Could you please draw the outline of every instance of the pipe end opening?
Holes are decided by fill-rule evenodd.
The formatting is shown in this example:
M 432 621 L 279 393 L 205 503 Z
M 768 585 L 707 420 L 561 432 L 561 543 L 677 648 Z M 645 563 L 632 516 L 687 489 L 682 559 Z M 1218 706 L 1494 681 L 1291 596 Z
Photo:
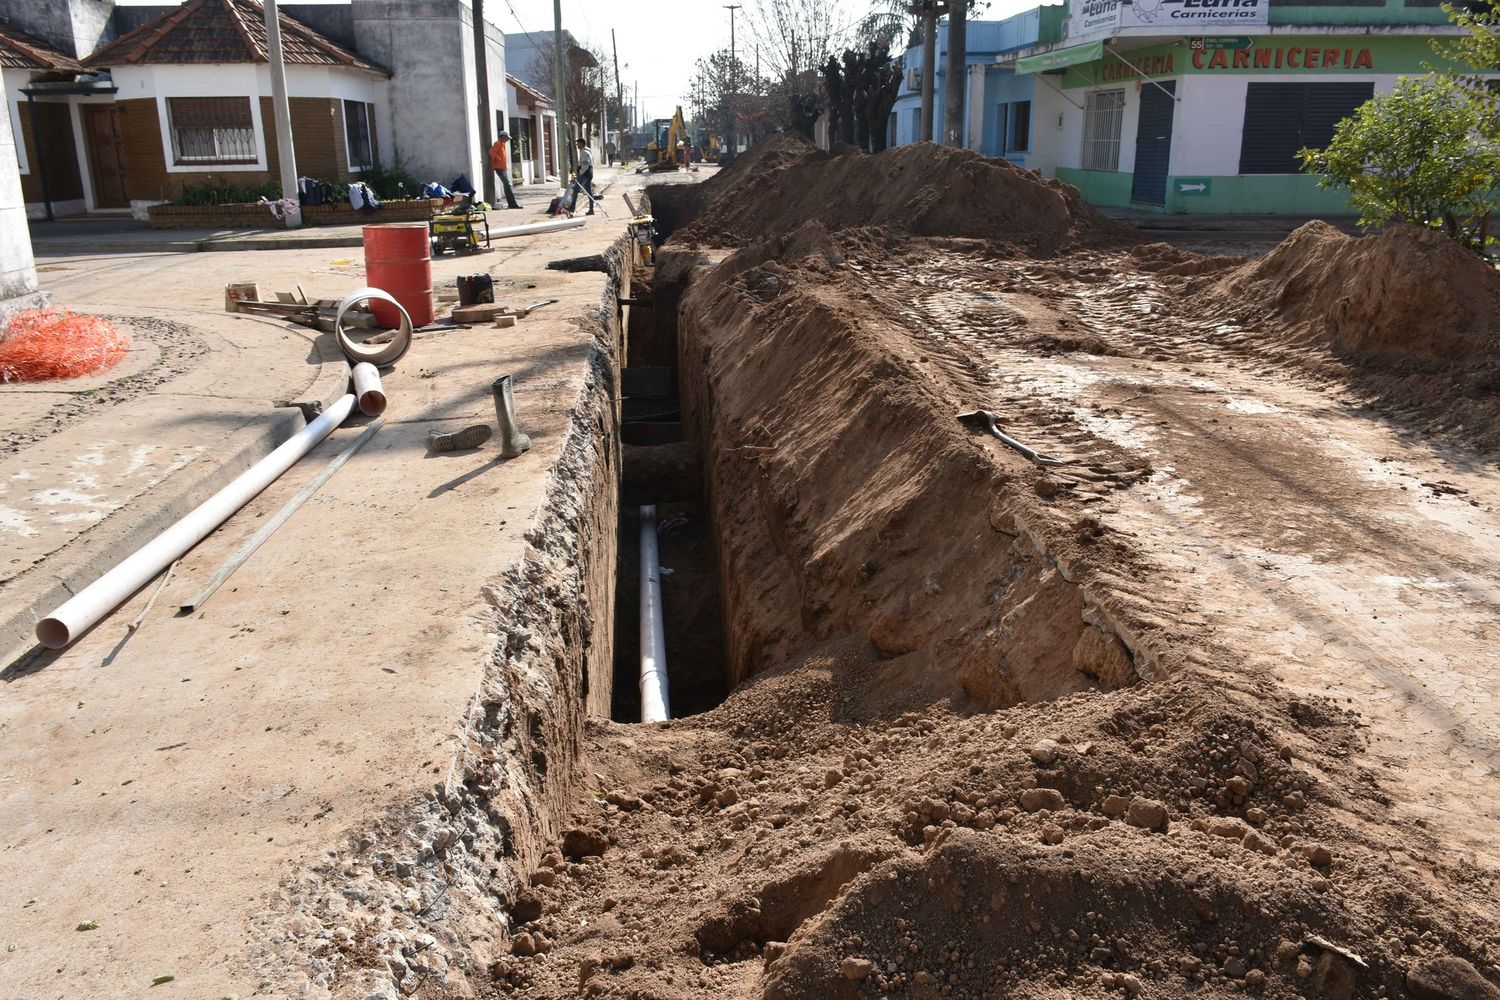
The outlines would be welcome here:
M 69 627 L 57 618 L 46 618 L 37 623 L 35 633 L 37 640 L 45 647 L 52 649 L 59 649 L 69 644 L 72 638 Z

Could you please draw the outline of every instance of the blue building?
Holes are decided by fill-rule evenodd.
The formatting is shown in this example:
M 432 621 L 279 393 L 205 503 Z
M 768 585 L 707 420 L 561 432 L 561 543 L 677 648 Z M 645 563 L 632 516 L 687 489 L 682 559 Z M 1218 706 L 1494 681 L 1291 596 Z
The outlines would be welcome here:
M 966 79 L 960 83 L 967 89 L 964 145 L 989 156 L 1004 157 L 1024 167 L 1032 151 L 1033 111 L 1038 81 L 1034 74 L 1017 74 L 1014 69 L 1014 53 L 1061 41 L 1067 9 L 1063 3 L 1035 8 L 999 21 L 971 21 L 967 26 Z M 916 142 L 920 133 L 922 47 L 918 45 L 908 49 L 904 56 L 902 85 L 892 112 L 893 146 Z M 947 78 L 947 23 L 938 25 L 934 107 L 934 136 L 941 138 Z

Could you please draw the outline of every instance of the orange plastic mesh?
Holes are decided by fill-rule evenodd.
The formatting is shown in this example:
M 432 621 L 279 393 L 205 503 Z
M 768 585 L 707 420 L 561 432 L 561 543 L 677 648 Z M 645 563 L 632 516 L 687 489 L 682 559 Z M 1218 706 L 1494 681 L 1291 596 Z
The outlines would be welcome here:
M 11 383 L 75 377 L 107 369 L 120 361 L 128 350 L 129 342 L 111 323 L 98 317 L 79 315 L 66 310 L 35 309 L 19 311 L 14 315 L 0 344 L 0 382 Z

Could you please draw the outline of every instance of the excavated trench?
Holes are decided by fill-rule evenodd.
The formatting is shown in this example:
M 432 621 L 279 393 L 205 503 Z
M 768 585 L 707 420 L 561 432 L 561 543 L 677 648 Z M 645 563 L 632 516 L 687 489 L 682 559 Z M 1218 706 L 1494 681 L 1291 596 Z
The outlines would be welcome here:
M 693 714 L 718 704 L 734 686 L 825 641 L 853 634 L 868 640 L 868 673 L 880 683 L 907 689 L 900 700 L 918 708 L 944 698 L 978 711 L 1123 685 L 1167 673 L 1121 609 L 1090 594 L 1069 569 L 1078 552 L 1046 540 L 1034 515 L 1036 470 L 1003 454 L 1000 463 L 951 423 L 952 411 L 902 372 L 884 345 L 870 340 L 843 301 L 798 285 L 802 248 L 777 239 L 734 255 L 678 248 L 668 239 L 701 209 L 697 185 L 653 185 L 647 193 L 665 246 L 634 278 L 622 373 L 623 474 L 616 626 L 615 721 L 638 720 L 637 510 L 642 502 L 661 504 L 665 615 L 674 715 Z

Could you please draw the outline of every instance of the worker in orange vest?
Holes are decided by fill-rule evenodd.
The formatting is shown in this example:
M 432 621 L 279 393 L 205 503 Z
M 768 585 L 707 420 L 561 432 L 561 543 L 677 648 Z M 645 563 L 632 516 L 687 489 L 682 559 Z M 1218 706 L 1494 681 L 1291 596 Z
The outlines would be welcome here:
M 513 209 L 521 208 L 515 198 L 510 175 L 509 149 L 510 137 L 508 130 L 501 130 L 489 153 L 492 167 L 497 174 L 503 189 L 508 208 Z

